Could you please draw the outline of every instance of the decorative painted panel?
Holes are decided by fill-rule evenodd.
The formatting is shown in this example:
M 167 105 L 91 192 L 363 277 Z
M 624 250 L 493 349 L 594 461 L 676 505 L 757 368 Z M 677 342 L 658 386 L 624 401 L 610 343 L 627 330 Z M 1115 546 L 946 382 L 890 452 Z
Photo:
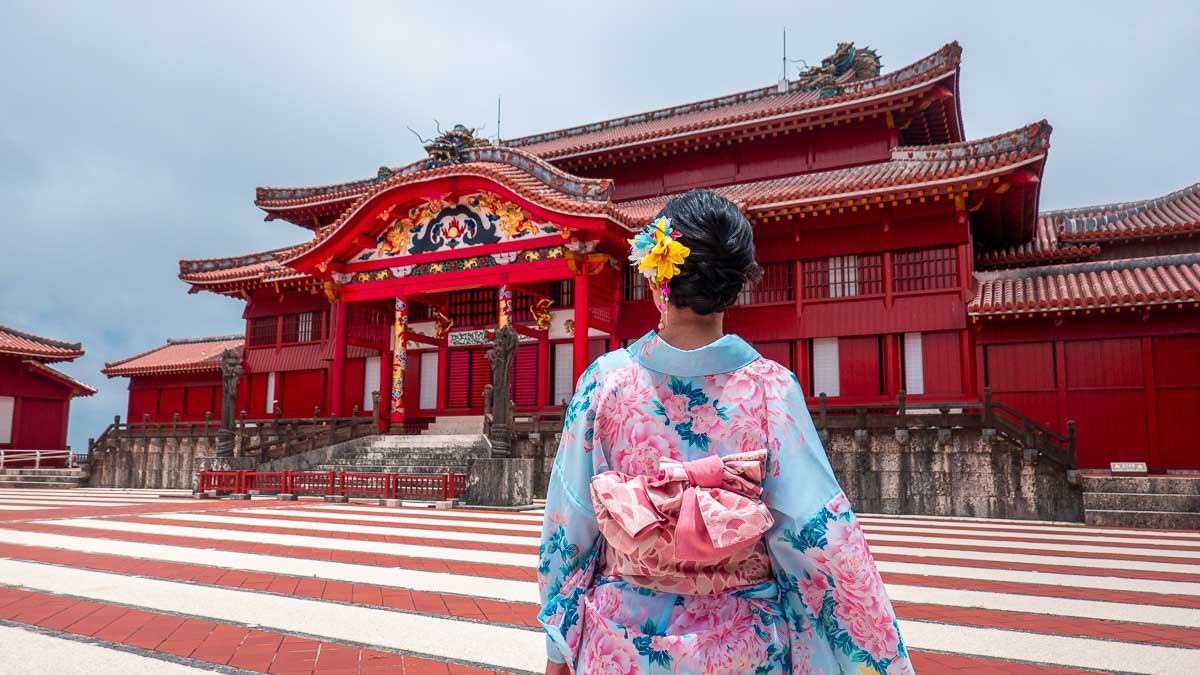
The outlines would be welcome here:
M 407 362 L 407 355 L 405 334 L 407 329 L 408 313 L 408 307 L 404 300 L 397 298 L 395 302 L 394 331 L 394 341 L 392 371 L 391 405 L 390 410 L 395 415 L 403 415 L 403 403 L 404 381 Z
M 388 222 L 387 228 L 377 241 L 377 247 L 360 255 L 358 260 L 369 260 L 450 250 L 498 243 L 560 232 L 553 224 L 535 222 L 524 209 L 492 193 L 486 192 L 459 197 L 456 201 L 440 197 L 410 209 L 405 213 L 394 213 L 391 208 L 380 214 L 380 218 Z
M 561 246 L 514 251 L 435 262 L 406 265 L 382 269 L 334 276 L 340 283 L 351 284 L 384 281 L 396 278 L 410 277 L 496 266 L 514 263 L 532 262 L 562 258 L 565 249 Z

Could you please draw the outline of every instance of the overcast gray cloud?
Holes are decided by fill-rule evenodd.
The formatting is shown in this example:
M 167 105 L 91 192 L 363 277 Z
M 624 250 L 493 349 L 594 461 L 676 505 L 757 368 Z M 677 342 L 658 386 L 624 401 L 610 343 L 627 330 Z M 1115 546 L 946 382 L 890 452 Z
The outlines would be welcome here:
M 780 74 L 780 30 L 788 28 L 789 56 L 816 62 L 841 39 L 877 48 L 886 68 L 903 66 L 956 39 L 964 46 L 961 95 L 968 136 L 980 138 L 1047 117 L 1056 129 L 1042 193 L 1043 209 L 1155 196 L 1200 180 L 1196 76 L 1200 11 L 1193 2 L 698 3 L 694 2 L 518 3 L 367 2 L 29 3 L 6 0 L 0 4 L 0 274 L 0 323 L 84 344 L 88 356 L 62 369 L 102 389 L 100 395 L 75 402 L 70 442 L 78 450 L 125 406 L 125 379 L 104 380 L 101 363 L 153 346 L 167 337 L 239 332 L 241 302 L 205 294 L 190 297 L 176 277 L 178 259 L 244 253 L 298 242 L 305 232 L 283 222 L 264 223 L 252 200 L 254 186 L 319 184 L 371 176 L 379 165 L 404 165 L 422 153 L 406 125 L 430 134 L 435 119 L 483 126 L 494 135 L 496 96 L 503 95 L 502 135 L 517 136 L 771 84 Z

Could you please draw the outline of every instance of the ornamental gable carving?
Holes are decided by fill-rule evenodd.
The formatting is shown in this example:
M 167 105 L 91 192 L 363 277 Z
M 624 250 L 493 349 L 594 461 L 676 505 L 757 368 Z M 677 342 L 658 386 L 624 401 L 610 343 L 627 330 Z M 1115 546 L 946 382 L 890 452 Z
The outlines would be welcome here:
M 485 192 L 462 196 L 456 199 L 442 198 L 430 200 L 403 213 L 396 213 L 390 208 L 379 216 L 388 222 L 386 229 L 377 239 L 376 248 L 364 251 L 354 259 L 361 261 L 373 260 L 467 248 L 560 233 L 560 229 L 553 224 L 536 222 L 526 210 L 492 193 Z

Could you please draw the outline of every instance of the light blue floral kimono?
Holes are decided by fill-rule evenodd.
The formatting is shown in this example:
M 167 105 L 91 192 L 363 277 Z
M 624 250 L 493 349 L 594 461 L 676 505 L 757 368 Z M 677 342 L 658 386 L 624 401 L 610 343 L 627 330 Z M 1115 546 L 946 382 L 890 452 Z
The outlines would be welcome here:
M 605 354 L 583 373 L 567 412 L 562 440 L 550 480 L 538 571 L 543 607 L 538 617 L 548 634 L 548 658 L 587 675 L 660 674 L 913 673 L 891 606 L 859 525 L 828 464 L 796 378 L 788 369 L 760 356 L 748 343 L 730 334 L 698 350 L 679 351 L 651 333 L 628 348 Z M 753 535 L 716 560 L 678 559 L 672 539 L 681 492 L 700 507 L 693 515 L 718 546 Z M 718 455 L 731 482 L 738 457 L 744 467 L 766 458 L 761 472 L 749 471 L 745 476 L 761 478 L 761 498 L 754 485 L 727 492 L 692 480 L 697 459 Z M 736 510 L 757 504 L 766 517 L 758 529 Z M 686 484 L 671 484 L 669 473 Z

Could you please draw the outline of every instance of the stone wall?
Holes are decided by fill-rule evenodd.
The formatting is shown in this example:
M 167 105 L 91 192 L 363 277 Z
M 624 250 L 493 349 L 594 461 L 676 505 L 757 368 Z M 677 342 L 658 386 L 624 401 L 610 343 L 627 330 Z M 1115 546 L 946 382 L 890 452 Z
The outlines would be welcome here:
M 899 440 L 894 430 L 871 432 L 836 428 L 823 433 L 824 443 L 834 472 L 857 512 L 874 513 L 1025 519 L 1082 522 L 1082 491 L 1068 480 L 1067 470 L 1049 460 L 1026 461 L 1023 450 L 985 430 L 957 428 L 949 431 L 936 429 L 910 429 L 905 440 Z M 545 434 L 537 442 L 524 439 L 515 445 L 516 455 L 533 459 L 535 494 L 544 499 L 557 447 L 558 434 Z
M 193 489 L 195 459 L 215 456 L 215 436 L 161 436 L 139 435 L 116 438 L 106 448 L 94 450 L 89 460 L 88 486 L 93 487 L 152 488 L 172 488 Z

